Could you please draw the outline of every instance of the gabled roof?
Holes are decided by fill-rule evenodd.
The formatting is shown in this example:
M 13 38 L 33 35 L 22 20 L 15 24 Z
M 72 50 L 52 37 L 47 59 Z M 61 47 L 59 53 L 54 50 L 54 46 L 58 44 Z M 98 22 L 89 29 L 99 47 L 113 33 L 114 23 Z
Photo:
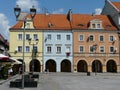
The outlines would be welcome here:
M 120 13 L 120 2 L 112 2 L 112 3 L 119 11 Z
M 104 15 L 99 15 L 83 14 L 72 14 L 72 21 L 70 22 L 67 17 L 67 14 L 51 14 L 47 15 L 43 14 L 37 14 L 34 19 L 34 25 L 35 29 L 40 30 L 64 30 L 79 29 L 79 30 L 83 29 L 81 30 L 85 29 L 85 30 L 89 28 L 89 24 L 91 20 L 98 19 L 102 21 L 103 27 L 106 30 L 117 30 L 117 29 L 113 24 L 109 18 L 108 16 Z M 23 21 L 20 21 L 10 29 L 13 30 L 20 29 L 22 26 L 23 25 Z M 109 25 L 111 27 L 107 28 L 105 28 Z M 29 15 L 26 17 L 30 17 Z

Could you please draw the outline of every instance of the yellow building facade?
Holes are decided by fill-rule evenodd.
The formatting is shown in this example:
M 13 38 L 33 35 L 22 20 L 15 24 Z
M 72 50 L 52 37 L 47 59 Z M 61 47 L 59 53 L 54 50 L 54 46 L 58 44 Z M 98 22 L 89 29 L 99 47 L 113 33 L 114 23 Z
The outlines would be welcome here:
M 25 70 L 28 71 L 32 71 L 33 66 L 34 64 L 34 71 L 41 72 L 43 68 L 43 64 L 42 61 L 43 63 L 42 59 L 43 61 L 42 55 L 42 51 L 43 47 L 42 43 L 43 33 L 38 30 L 35 30 L 32 22 L 28 21 L 27 23 L 26 21 L 26 25 L 24 30 L 24 26 L 23 28 L 24 24 L 22 21 L 21 28 L 19 29 L 13 29 L 15 30 L 10 29 L 10 53 L 13 58 L 14 56 L 14 58 L 22 61 L 23 59 L 23 47 L 24 49 L 24 56 Z M 33 48 L 38 50 L 35 51 L 35 55 L 33 55 Z M 25 40 L 24 40 L 23 39 L 24 35 L 23 37 L 24 34 L 22 33 L 25 31 Z M 29 40 L 27 39 L 31 39 L 31 41 L 29 44 Z M 38 39 L 38 41 L 37 42 L 34 40 Z M 24 47 L 23 46 L 23 41 L 24 41 Z M 32 62 L 33 61 L 35 62 Z

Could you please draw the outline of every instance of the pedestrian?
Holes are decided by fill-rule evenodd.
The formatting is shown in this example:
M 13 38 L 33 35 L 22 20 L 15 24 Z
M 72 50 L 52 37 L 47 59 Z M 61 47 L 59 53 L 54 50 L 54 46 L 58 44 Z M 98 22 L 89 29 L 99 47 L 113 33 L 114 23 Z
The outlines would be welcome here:
M 8 78 L 10 78 L 13 74 L 12 66 L 11 65 L 8 69 Z
M 19 67 L 19 75 L 23 74 L 22 73 L 22 67 Z
M 0 76 L 3 80 L 4 78 L 4 66 L 3 64 L 0 68 Z

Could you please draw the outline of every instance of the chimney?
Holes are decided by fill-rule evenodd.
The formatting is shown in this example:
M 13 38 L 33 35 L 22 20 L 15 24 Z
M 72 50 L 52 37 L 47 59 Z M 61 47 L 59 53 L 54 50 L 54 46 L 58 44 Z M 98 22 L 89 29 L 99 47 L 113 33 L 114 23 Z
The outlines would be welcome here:
M 72 19 L 72 9 L 69 9 L 67 16 L 67 18 L 71 23 Z

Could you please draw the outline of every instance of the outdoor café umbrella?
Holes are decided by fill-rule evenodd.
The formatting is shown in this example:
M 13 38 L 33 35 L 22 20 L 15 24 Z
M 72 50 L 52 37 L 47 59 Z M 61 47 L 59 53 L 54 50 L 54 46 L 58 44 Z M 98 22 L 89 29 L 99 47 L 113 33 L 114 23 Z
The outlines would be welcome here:
M 13 63 L 14 64 L 21 64 L 23 63 L 14 58 L 10 58 L 10 59 Z
M 6 56 L 2 54 L 0 54 L 0 61 L 4 62 L 9 61 L 9 56 Z

